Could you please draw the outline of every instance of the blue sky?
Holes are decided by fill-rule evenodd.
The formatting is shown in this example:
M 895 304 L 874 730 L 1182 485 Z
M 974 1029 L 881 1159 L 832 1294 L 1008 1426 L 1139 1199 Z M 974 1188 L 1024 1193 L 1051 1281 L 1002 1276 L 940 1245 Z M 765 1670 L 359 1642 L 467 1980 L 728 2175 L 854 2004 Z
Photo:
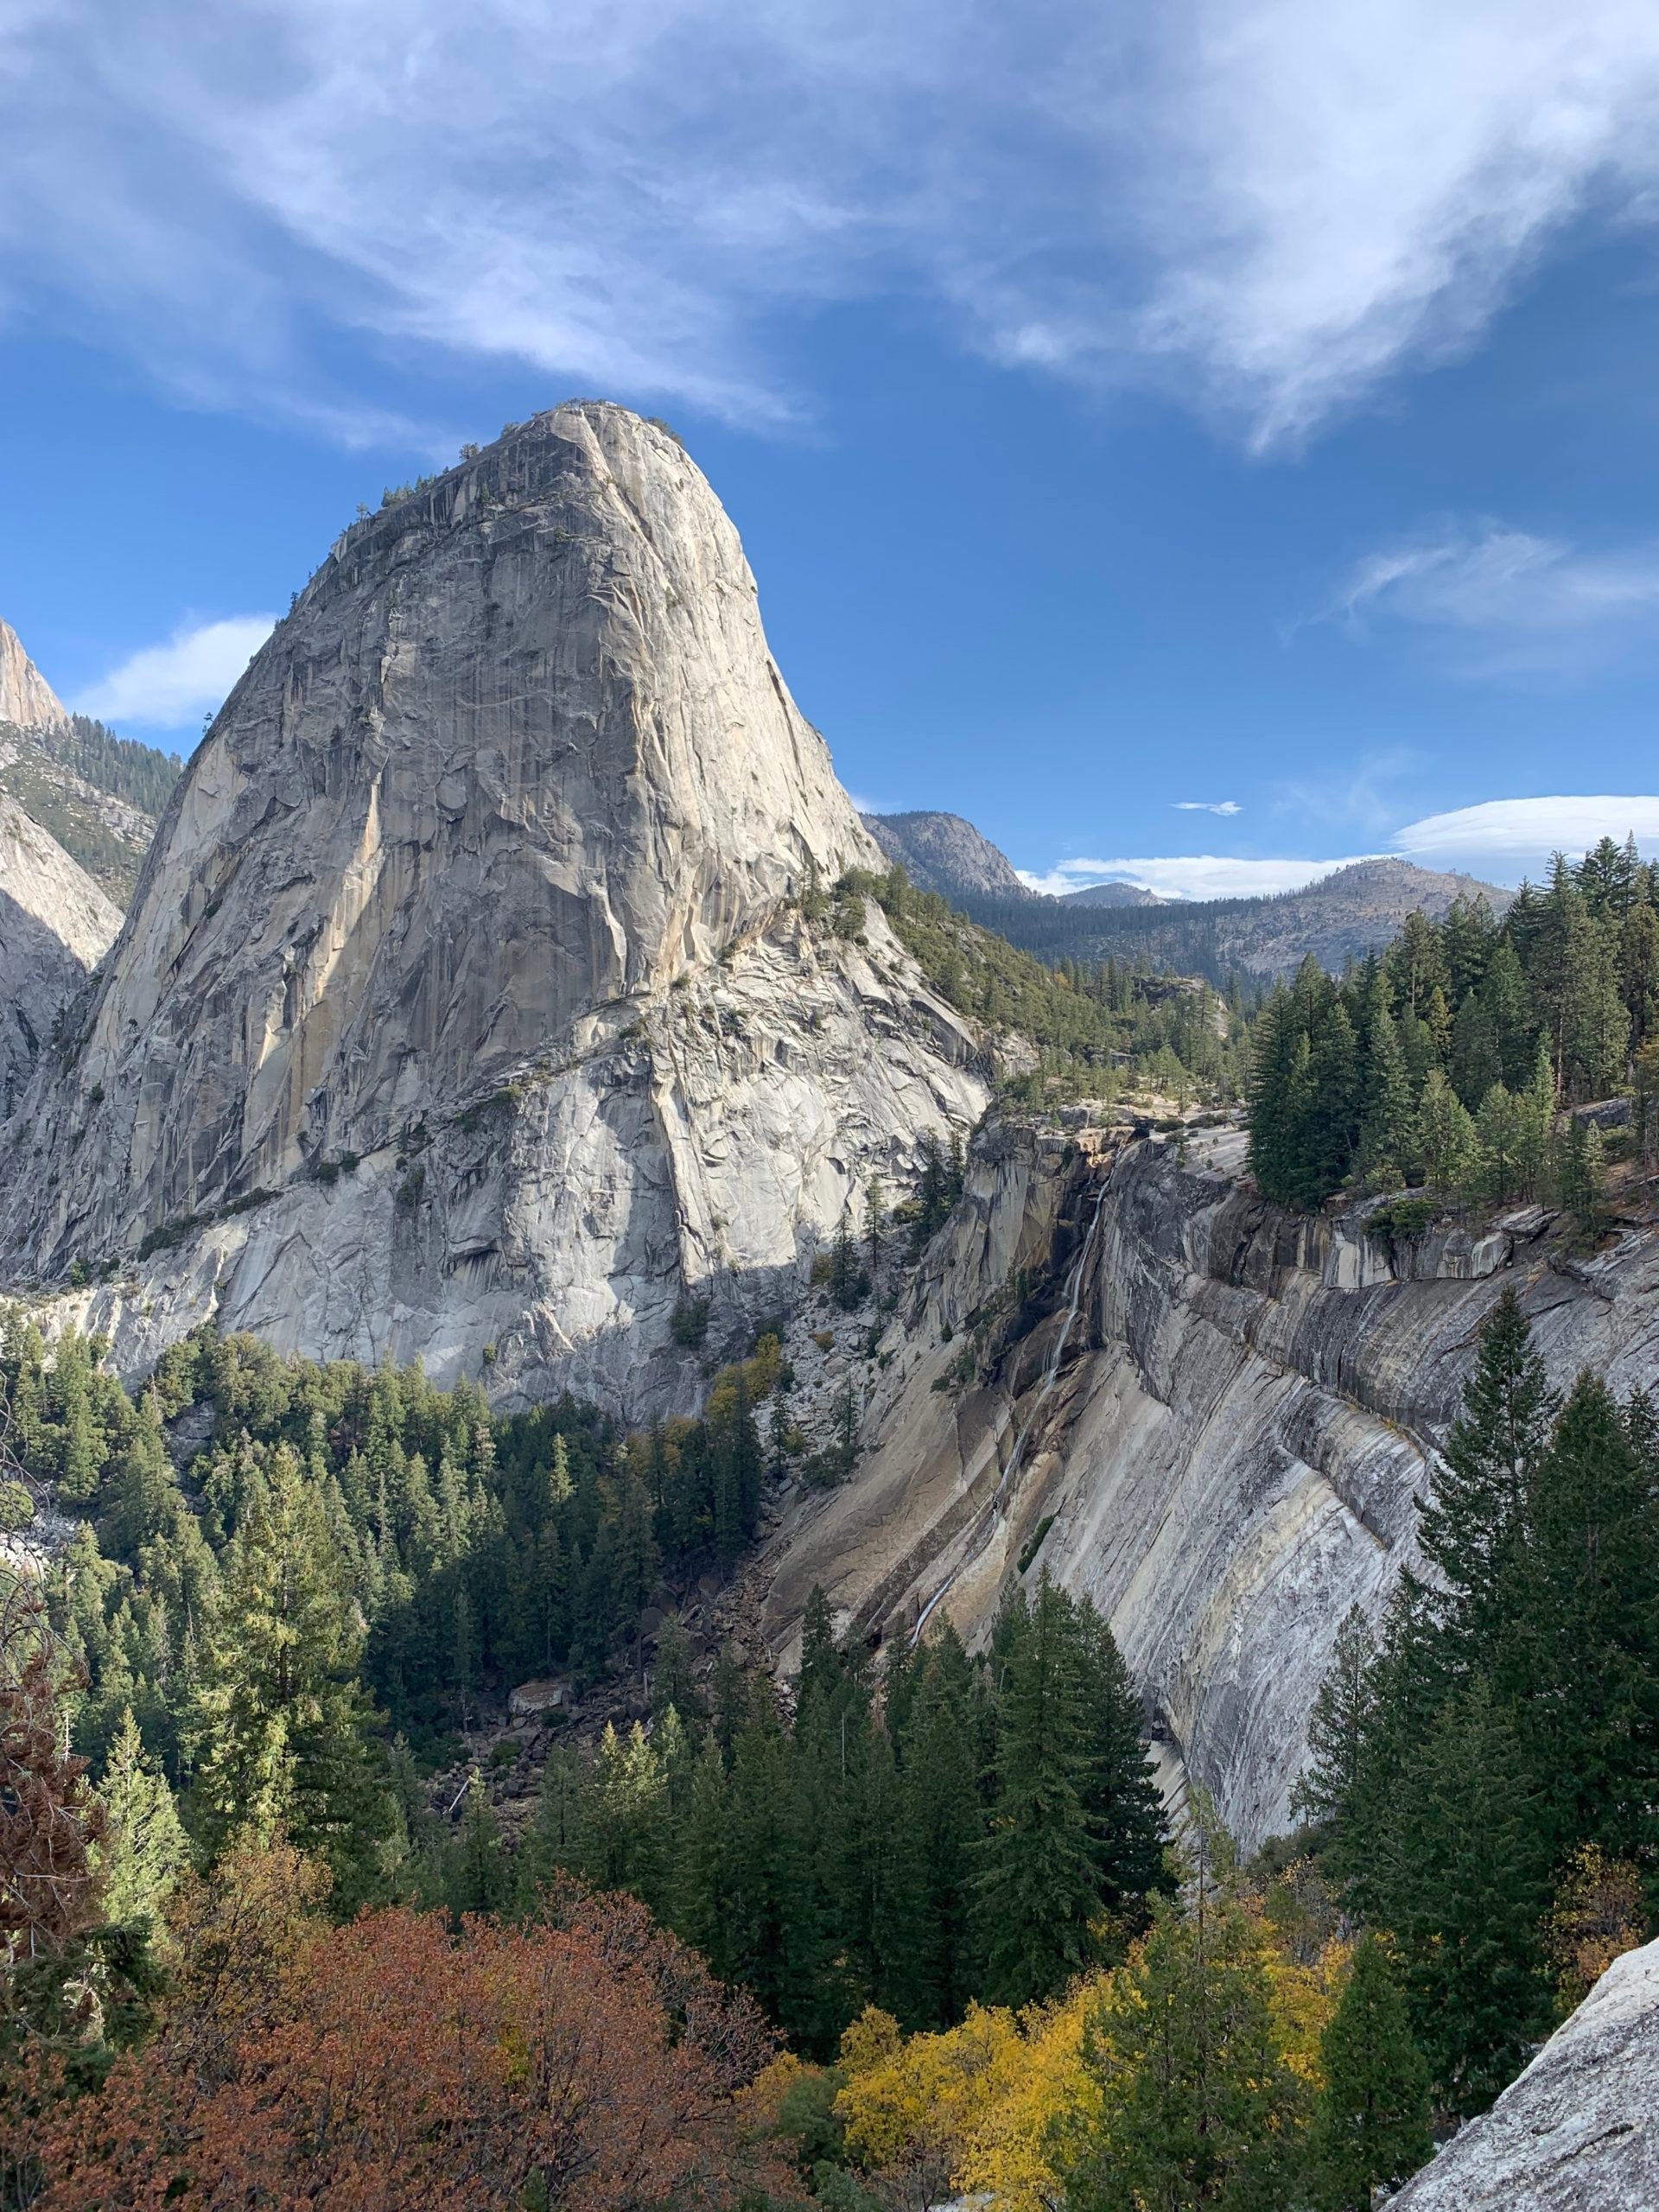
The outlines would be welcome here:
M 1659 630 L 1659 10 L 1626 0 L 1389 0 L 1022 1 L 595 0 L 271 0 L 203 11 L 156 0 L 0 0 L 0 419 L 7 426 L 0 607 L 60 694 L 130 733 L 187 750 L 242 660 L 359 501 L 573 391 L 612 396 L 674 421 L 741 527 L 779 664 L 861 800 L 964 812 L 1041 881 L 1125 873 L 1182 893 L 1281 887 L 1342 857 L 1392 849 L 1508 881 L 1605 829 L 1659 842 L 1653 734 Z

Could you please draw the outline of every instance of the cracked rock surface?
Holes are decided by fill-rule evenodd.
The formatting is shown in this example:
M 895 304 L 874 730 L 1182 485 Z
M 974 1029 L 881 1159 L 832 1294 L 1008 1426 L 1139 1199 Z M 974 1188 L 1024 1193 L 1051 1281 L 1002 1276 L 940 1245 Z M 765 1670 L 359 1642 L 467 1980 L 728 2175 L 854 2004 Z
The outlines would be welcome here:
M 60 1282 L 73 1260 L 115 1279 L 81 1303 L 130 1370 L 207 1315 L 312 1357 L 425 1357 L 439 1380 L 486 1367 L 504 1403 L 572 1388 L 630 1414 L 696 1401 L 698 1364 L 672 1341 L 677 1301 L 708 1297 L 716 1349 L 804 1268 L 870 1172 L 906 1173 L 921 1137 L 971 1125 L 988 1096 L 975 1035 L 930 992 L 874 908 L 855 940 L 802 918 L 802 893 L 881 860 L 771 658 L 737 532 L 672 435 L 615 406 L 577 402 L 541 416 L 345 533 L 240 682 L 172 795 L 116 950 L 73 1009 L 66 1052 L 39 1074 L 0 1151 L 0 1268 L 11 1281 Z
M 121 921 L 120 912 L 67 853 L 11 799 L 0 794 L 0 1117 L 9 1115 L 52 1037 L 60 1014 L 113 940 Z
M 1581 2005 L 1485 2114 L 1467 2126 L 1389 2201 L 1395 2212 L 1631 2212 L 1659 2203 L 1659 1943 L 1652 1943 L 1616 1960 Z
M 986 1636 L 1007 1577 L 1049 1573 L 1101 1606 L 1141 1690 L 1155 1738 L 1171 1764 L 1202 1783 L 1245 1849 L 1294 1825 L 1288 1798 L 1304 1763 L 1306 1720 L 1350 1605 L 1376 1621 L 1404 1566 L 1416 1562 L 1417 1501 L 1433 1487 L 1435 1452 L 1458 1409 L 1481 1324 L 1506 1286 L 1515 1284 L 1555 1384 L 1594 1364 L 1620 1392 L 1652 1380 L 1659 1231 L 1635 1227 L 1593 1259 L 1566 1262 L 1536 1208 L 1474 1230 L 1447 1228 L 1391 1249 L 1365 1237 L 1363 1214 L 1299 1217 L 1281 1213 L 1238 1182 L 1243 1132 L 1198 1139 L 1184 1164 L 1171 1146 L 1103 1129 L 1071 1142 L 1041 1127 L 993 1124 L 975 1144 L 962 1204 L 936 1239 L 884 1343 L 862 1428 L 863 1458 L 848 1484 L 795 1516 L 772 1544 L 768 1635 L 787 1666 L 807 1594 L 820 1583 L 843 1620 L 870 1634 L 904 1635 L 941 1605 L 971 1641 Z M 1075 1282 L 1078 1311 L 1052 1382 L 1044 1381 Z M 995 1323 L 982 1357 L 967 1357 L 977 1319 Z M 1022 1312 L 1020 1283 L 1046 1285 Z

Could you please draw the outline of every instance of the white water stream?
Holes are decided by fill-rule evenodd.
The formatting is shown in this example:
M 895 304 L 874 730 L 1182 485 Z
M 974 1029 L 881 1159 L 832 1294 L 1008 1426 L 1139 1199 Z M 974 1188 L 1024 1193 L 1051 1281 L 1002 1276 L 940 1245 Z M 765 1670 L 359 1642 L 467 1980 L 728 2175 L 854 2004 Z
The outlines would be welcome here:
M 1080 1308 L 1089 1263 L 1109 1184 L 1109 1177 L 1102 1183 L 1088 1230 L 1068 1280 L 1068 1301 L 1064 1323 L 1047 1358 L 1035 1401 L 1016 1438 L 1014 1446 L 969 1548 L 921 1611 L 909 1640 L 912 1648 L 919 1640 L 931 1615 L 957 1582 L 963 1570 L 976 1560 L 1003 1516 L 1003 1506 L 1023 1462 L 1026 1448 L 1058 1379 L 1068 1340 Z

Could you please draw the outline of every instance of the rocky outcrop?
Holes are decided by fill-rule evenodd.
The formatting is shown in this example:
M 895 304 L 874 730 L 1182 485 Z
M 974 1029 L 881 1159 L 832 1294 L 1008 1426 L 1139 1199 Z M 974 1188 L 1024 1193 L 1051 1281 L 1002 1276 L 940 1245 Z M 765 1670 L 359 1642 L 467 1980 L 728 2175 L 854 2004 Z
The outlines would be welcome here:
M 891 863 L 904 866 L 912 882 L 921 889 L 938 892 L 955 903 L 971 899 L 1034 899 L 1004 854 L 971 823 L 953 813 L 934 810 L 916 810 L 890 814 L 864 814 L 860 819 Z
M 582 402 L 538 418 L 346 533 L 242 679 L 171 798 L 117 951 L 78 1010 L 63 1062 L 37 1081 L 11 1144 L 32 1162 L 26 1199 L 0 1159 L 0 1266 L 49 1280 L 77 1259 L 118 1277 L 88 1309 L 130 1368 L 206 1313 L 311 1355 L 424 1356 L 439 1376 L 486 1365 L 505 1401 L 569 1386 L 628 1412 L 695 1397 L 697 1363 L 673 1341 L 682 1298 L 709 1300 L 716 1345 L 803 1266 L 871 1168 L 903 1176 L 919 1138 L 973 1122 L 988 1096 L 973 1035 L 924 982 L 874 909 L 852 937 L 806 917 L 802 893 L 880 859 L 770 656 L 737 533 L 675 438 L 620 409 Z
M 1247 1846 L 1292 1825 L 1288 1795 L 1303 1763 L 1306 1719 L 1341 1619 L 1352 1604 L 1374 1618 L 1414 1548 L 1418 1500 L 1433 1482 L 1433 1454 L 1458 1408 L 1480 1323 L 1506 1284 L 1516 1284 L 1555 1378 L 1592 1363 L 1622 1389 L 1652 1377 L 1652 1294 L 1659 1285 L 1659 1233 L 1635 1230 L 1595 1260 L 1567 1259 L 1536 1209 L 1475 1231 L 1449 1229 L 1390 1248 L 1367 1236 L 1363 1212 L 1309 1218 L 1282 1215 L 1240 1183 L 1242 1132 L 1195 1133 L 1185 1162 L 1169 1143 L 1122 1130 L 1060 1132 L 997 1126 L 976 1147 L 962 1206 L 938 1238 L 889 1338 L 865 1423 L 866 1458 L 849 1484 L 781 1534 L 772 1563 L 772 1635 L 782 1653 L 815 1581 L 857 1628 L 901 1635 L 942 1603 L 969 1637 L 983 1636 L 1008 1575 L 1050 1571 L 1104 1611 L 1144 1694 L 1155 1735 L 1214 1796 L 1224 1819 Z
M 1465 2128 L 1389 2201 L 1394 2212 L 1630 2212 L 1659 2204 L 1659 1942 L 1617 1959 L 1583 2003 L 1486 2114 Z
M 0 1117 L 9 1116 L 53 1034 L 60 1013 L 111 943 L 120 924 L 120 913 L 63 849 L 10 799 L 0 796 Z
M 29 658 L 15 630 L 0 619 L 0 721 L 24 729 L 67 728 L 70 718 L 66 709 Z

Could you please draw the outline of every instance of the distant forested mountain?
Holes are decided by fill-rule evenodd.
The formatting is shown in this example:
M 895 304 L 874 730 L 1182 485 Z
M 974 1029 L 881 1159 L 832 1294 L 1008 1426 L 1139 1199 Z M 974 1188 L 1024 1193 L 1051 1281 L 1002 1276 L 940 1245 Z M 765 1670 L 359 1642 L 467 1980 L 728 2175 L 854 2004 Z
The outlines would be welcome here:
M 1403 860 L 1383 858 L 1357 862 L 1302 890 L 1274 896 L 1127 906 L 1086 903 L 1080 899 L 964 899 L 972 918 L 1052 964 L 1065 959 L 1088 963 L 1110 958 L 1156 970 L 1201 976 L 1223 988 L 1235 977 L 1265 981 L 1294 973 L 1309 954 L 1331 973 L 1386 944 L 1413 912 L 1441 921 L 1457 899 L 1484 899 L 1496 918 L 1507 910 L 1511 893 L 1469 876 L 1424 870 Z

